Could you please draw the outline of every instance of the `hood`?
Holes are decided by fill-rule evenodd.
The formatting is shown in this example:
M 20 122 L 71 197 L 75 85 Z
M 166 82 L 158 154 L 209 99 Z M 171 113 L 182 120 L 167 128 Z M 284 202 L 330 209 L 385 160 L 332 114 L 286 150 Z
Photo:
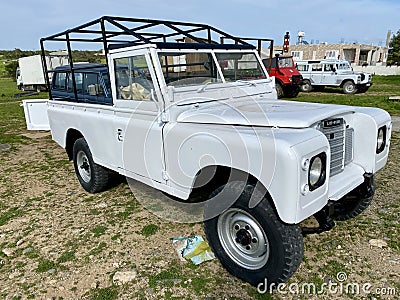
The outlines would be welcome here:
M 285 77 L 292 77 L 294 75 L 301 75 L 299 71 L 295 68 L 288 68 L 282 67 L 278 69 L 280 70 L 279 71 L 284 74 Z M 277 71 L 278 73 L 278 70 Z
M 306 128 L 324 119 L 354 112 L 353 108 L 348 106 L 311 103 L 277 100 L 263 100 L 261 101 L 218 101 L 189 106 L 192 108 L 181 113 L 177 118 L 177 122 L 188 123 L 223 124 L 230 125 L 257 126 L 299 128 Z

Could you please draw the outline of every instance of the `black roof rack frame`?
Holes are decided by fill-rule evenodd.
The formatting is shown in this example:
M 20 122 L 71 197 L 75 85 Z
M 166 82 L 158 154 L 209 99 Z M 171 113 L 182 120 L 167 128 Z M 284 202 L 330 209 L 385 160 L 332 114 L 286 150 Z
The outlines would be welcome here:
M 76 100 L 78 99 L 74 72 L 76 69 L 72 57 L 72 51 L 71 42 L 100 43 L 107 57 L 109 50 L 122 47 L 149 44 L 156 44 L 159 48 L 206 49 L 255 49 L 256 47 L 248 43 L 243 39 L 236 37 L 209 25 L 196 23 L 183 22 L 122 17 L 104 16 L 97 19 L 63 32 L 46 37 L 40 39 L 40 43 L 42 55 L 42 61 L 47 87 L 51 99 L 51 92 L 47 64 L 45 58 L 45 42 L 65 42 L 68 53 L 69 65 L 72 75 L 72 81 Z M 190 39 L 192 43 L 178 43 L 177 40 L 183 36 Z M 223 41 L 227 39 L 233 41 L 235 44 L 224 44 Z M 221 43 L 217 43 L 212 39 L 219 38 Z

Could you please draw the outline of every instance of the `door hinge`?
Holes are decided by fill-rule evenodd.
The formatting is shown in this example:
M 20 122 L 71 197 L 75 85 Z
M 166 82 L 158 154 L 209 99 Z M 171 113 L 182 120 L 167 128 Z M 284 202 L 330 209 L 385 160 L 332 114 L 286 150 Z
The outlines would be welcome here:
M 162 123 L 166 123 L 169 122 L 169 114 L 168 114 L 164 112 L 162 113 L 161 114 L 160 119 Z
M 162 171 L 162 178 L 166 181 L 170 180 L 169 179 L 168 175 L 166 171 Z

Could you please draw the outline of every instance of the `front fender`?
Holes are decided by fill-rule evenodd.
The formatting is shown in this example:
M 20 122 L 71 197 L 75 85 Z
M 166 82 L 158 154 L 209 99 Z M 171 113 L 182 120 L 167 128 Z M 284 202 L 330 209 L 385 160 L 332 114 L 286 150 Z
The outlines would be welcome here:
M 328 164 L 330 159 L 327 140 L 321 133 L 313 129 L 292 129 L 256 128 L 241 126 L 177 123 L 166 125 L 164 137 L 166 164 L 170 187 L 181 191 L 188 198 L 192 189 L 197 173 L 207 166 L 223 166 L 244 172 L 257 179 L 267 190 L 271 196 L 281 220 L 287 223 L 297 223 L 313 214 L 327 204 L 328 181 L 320 188 L 312 192 L 302 195 L 301 190 L 308 181 L 308 172 L 301 169 L 301 161 L 305 158 L 309 159 L 321 152 L 327 152 Z

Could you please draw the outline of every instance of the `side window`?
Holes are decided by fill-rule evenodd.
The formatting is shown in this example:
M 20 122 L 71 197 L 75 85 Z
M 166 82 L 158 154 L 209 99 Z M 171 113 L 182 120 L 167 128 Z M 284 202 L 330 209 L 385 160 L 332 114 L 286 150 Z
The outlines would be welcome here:
M 54 89 L 65 90 L 66 88 L 66 84 L 67 74 L 65 73 L 56 73 L 56 74 L 53 87 Z
M 308 71 L 308 69 L 309 65 L 297 65 L 298 72 L 299 71 Z
M 131 100 L 147 101 L 151 100 L 151 91 L 154 87 L 148 66 L 147 65 L 145 54 L 131 57 L 114 59 L 117 97 L 118 99 Z
M 77 91 L 77 93 L 82 93 L 83 73 L 74 73 L 75 75 L 75 80 Z M 73 92 L 73 88 L 72 73 L 68 73 L 67 80 L 67 91 L 72 92 Z
M 100 86 L 98 83 L 98 75 L 94 73 L 84 73 L 83 84 L 83 93 L 87 95 L 93 96 L 97 96 L 100 92 Z
M 322 64 L 313 64 L 312 67 L 312 71 L 322 71 Z
M 334 67 L 334 65 L 329 64 L 325 64 L 324 67 L 324 71 L 331 72 L 333 71 Z

